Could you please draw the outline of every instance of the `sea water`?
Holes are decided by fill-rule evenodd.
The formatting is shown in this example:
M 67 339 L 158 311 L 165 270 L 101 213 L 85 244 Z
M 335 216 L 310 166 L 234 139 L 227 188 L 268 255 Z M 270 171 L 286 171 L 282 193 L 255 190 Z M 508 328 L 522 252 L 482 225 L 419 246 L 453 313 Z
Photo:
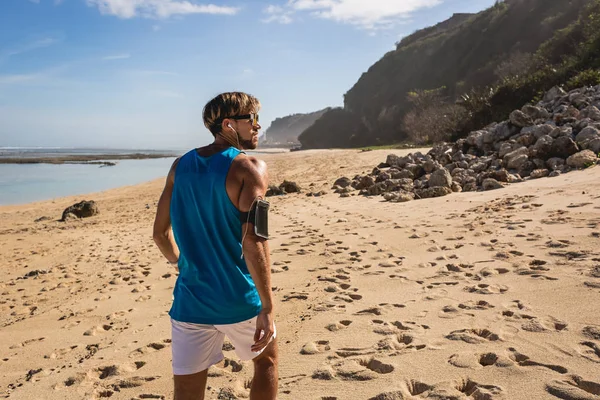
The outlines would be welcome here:
M 113 166 L 103 166 L 92 164 L 0 164 L 0 205 L 19 204 L 52 199 L 59 197 L 85 194 L 125 186 L 137 184 L 162 177 L 166 177 L 175 157 L 166 158 L 122 160 L 112 161 L 117 164 Z M 147 151 L 92 149 L 14 149 L 0 148 L 0 157 L 40 157 L 91 154 L 119 154 L 142 153 L 148 154 L 163 153 L 174 153 L 174 151 Z M 106 160 L 111 160 L 109 155 Z

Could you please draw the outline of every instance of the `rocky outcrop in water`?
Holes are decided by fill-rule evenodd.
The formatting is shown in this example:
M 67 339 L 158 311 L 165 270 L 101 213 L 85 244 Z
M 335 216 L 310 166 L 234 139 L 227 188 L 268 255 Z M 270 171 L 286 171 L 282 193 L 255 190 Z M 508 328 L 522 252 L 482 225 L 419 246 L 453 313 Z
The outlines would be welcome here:
M 537 105 L 528 105 L 511 113 L 509 120 L 472 132 L 465 138 L 452 143 L 438 144 L 426 154 L 418 152 L 402 157 L 392 154 L 369 174 L 365 176 L 356 176 L 352 179 L 344 177 L 337 180 L 332 188 L 343 196 L 348 196 L 354 191 L 370 196 L 383 195 L 386 200 L 400 202 L 418 199 L 444 196 L 453 192 L 501 189 L 506 184 L 545 177 L 554 177 L 573 170 L 591 167 L 599 162 L 600 144 L 600 86 L 581 88 L 567 93 L 558 87 L 552 88 Z

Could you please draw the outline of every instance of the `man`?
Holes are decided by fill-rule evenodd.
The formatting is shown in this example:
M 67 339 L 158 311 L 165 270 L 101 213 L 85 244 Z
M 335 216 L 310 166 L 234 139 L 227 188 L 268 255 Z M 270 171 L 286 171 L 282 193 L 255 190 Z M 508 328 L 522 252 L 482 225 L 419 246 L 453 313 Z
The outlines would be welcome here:
M 259 101 L 253 96 L 238 92 L 219 94 L 206 105 L 203 111 L 204 124 L 215 137 L 214 142 L 207 146 L 195 149 L 178 158 L 170 169 L 165 187 L 158 204 L 153 237 L 160 250 L 170 263 L 178 266 L 179 274 L 173 293 L 174 298 L 171 310 L 174 393 L 175 400 L 204 400 L 208 368 L 223 359 L 222 348 L 224 336 L 228 336 L 241 360 L 253 360 L 254 370 L 250 396 L 251 400 L 276 400 L 278 376 L 276 335 L 270 277 L 270 255 L 267 241 L 255 234 L 254 221 L 248 213 L 256 207 L 257 201 L 264 198 L 268 185 L 267 168 L 265 162 L 244 154 L 243 150 L 257 148 L 259 125 L 258 121 Z

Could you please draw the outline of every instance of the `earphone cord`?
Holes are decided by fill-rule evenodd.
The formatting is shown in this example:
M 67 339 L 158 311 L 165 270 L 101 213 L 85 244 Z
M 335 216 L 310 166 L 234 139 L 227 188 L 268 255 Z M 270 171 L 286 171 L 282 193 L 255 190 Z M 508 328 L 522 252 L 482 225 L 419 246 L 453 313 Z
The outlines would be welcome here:
M 254 205 L 257 201 L 262 199 L 262 196 L 257 196 L 259 197 L 256 197 L 251 205 L 250 210 L 248 213 L 248 215 L 246 223 L 246 228 L 243 236 L 242 239 L 241 246 L 242 244 L 242 253 L 240 259 L 243 259 L 244 255 L 244 251 L 243 246 L 245 238 L 247 234 L 249 221 L 250 219 L 250 212 L 254 206 Z

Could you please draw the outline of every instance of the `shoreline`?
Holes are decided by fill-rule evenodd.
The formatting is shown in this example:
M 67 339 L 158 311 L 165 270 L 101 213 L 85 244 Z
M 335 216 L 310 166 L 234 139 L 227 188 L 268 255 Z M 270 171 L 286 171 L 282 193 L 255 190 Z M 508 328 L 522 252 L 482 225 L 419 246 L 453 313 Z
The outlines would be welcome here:
M 172 153 L 151 154 L 141 153 L 134 153 L 130 154 L 116 154 L 78 155 L 70 155 L 51 157 L 12 157 L 0 158 L 0 164 L 97 164 L 114 165 L 114 163 L 110 163 L 111 160 L 135 160 L 152 159 L 176 157 L 180 154 Z

